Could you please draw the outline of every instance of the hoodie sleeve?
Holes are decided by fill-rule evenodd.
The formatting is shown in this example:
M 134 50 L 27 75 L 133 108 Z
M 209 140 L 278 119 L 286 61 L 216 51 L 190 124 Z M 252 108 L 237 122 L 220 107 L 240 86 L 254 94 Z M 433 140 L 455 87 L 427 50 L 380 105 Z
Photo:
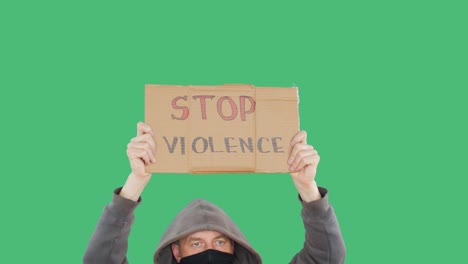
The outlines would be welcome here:
M 304 246 L 302 250 L 297 254 L 294 257 L 290 263 L 295 264 L 340 264 L 344 263 L 345 255 L 345 248 L 339 225 L 336 216 L 332 207 L 328 202 L 328 193 L 327 189 L 319 187 L 319 190 L 322 196 L 322 199 L 306 203 L 301 200 L 302 206 L 301 216 L 302 216 L 306 232 Z
M 128 245 L 128 239 L 131 226 L 134 220 L 134 215 L 133 213 L 135 209 L 141 201 L 141 196 L 137 202 L 118 196 L 122 188 L 119 188 L 114 191 L 112 202 L 106 206 L 90 239 L 83 259 L 83 263 L 88 264 L 94 263 L 105 264 L 123 264 L 128 263 L 126 256 Z

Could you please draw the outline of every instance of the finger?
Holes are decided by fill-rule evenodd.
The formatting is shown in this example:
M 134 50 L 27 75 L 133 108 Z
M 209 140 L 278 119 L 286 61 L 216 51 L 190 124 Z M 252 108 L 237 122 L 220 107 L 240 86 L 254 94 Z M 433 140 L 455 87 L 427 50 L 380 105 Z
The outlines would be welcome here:
M 156 158 L 153 152 L 151 145 L 147 142 L 130 142 L 127 146 L 128 149 L 142 149 L 148 152 L 148 156 L 149 156 L 151 161 L 154 162 L 156 161 Z
M 151 128 L 148 124 L 142 122 L 138 122 L 137 125 L 137 135 L 141 135 L 146 133 L 151 134 L 153 134 L 153 132 Z
M 301 130 L 295 135 L 291 141 L 291 146 L 293 146 L 297 143 L 301 142 L 302 143 L 307 143 L 307 132 L 303 130 Z
M 127 145 L 127 148 L 138 149 L 143 149 L 148 152 L 148 154 L 152 162 L 155 162 L 156 160 L 156 158 L 153 152 L 153 150 L 151 146 L 148 142 L 132 142 Z
M 312 149 L 306 149 L 299 152 L 298 152 L 293 161 L 290 167 L 290 170 L 293 171 L 298 170 L 299 165 L 304 159 L 306 163 L 307 162 L 310 161 L 310 157 L 317 156 L 318 156 L 318 154 L 316 150 Z
M 309 145 L 302 143 L 297 143 L 293 148 L 290 155 L 288 160 L 288 164 L 291 165 L 299 152 L 303 150 L 313 150 L 314 148 L 310 145 Z
M 312 149 L 306 149 L 299 151 L 295 157 L 294 155 L 294 159 L 292 163 L 291 162 L 291 167 L 294 171 L 295 169 L 301 161 L 303 159 L 306 157 L 316 155 L 318 154 L 316 150 Z
M 140 150 L 142 149 L 138 150 L 140 151 L 139 156 L 140 154 L 141 158 L 145 164 L 146 165 L 152 164 L 151 159 L 148 152 L 144 150 Z
M 133 148 L 128 148 L 127 151 L 128 158 L 131 160 L 140 160 L 145 163 L 146 163 L 149 161 L 149 157 L 147 152 L 143 149 Z
M 150 134 L 145 134 L 137 136 L 133 138 L 132 138 L 130 142 L 133 143 L 142 143 L 147 142 L 151 147 L 152 153 L 155 154 L 156 152 L 156 145 L 154 141 L 153 136 Z
M 310 167 L 316 169 L 320 158 L 318 155 L 314 155 L 312 156 L 308 156 L 303 158 L 291 172 L 298 172 L 307 167 Z
M 128 158 L 132 160 L 139 159 L 141 160 L 147 165 L 151 163 L 151 160 L 149 155 L 147 151 L 143 149 L 135 148 L 128 148 L 127 151 Z
M 304 164 L 299 163 L 297 167 L 296 166 L 296 171 L 298 171 L 304 169 L 306 167 L 311 167 L 315 169 L 316 170 L 320 161 L 320 157 L 319 155 L 315 155 L 309 158 L 312 160 L 304 160 Z

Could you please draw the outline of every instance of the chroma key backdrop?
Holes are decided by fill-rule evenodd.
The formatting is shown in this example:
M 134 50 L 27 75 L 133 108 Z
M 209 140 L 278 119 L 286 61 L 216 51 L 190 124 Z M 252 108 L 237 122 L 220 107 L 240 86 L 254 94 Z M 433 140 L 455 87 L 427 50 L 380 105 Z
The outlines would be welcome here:
M 347 249 L 346 264 L 425 263 L 463 263 L 465 258 L 468 216 L 466 212 L 467 104 L 466 90 L 468 86 L 467 2 L 454 0 L 334 1 L 244 1 L 57 1 L 0 1 L 0 42 L 1 182 L 1 243 L 3 263 L 81 263 L 86 246 L 103 209 L 111 200 L 113 190 L 123 185 L 130 171 L 126 150 L 128 141 L 136 135 L 136 123 L 145 120 L 145 84 L 214 86 L 228 84 L 252 85 L 256 87 L 298 87 L 298 127 L 308 132 L 308 141 L 320 154 L 316 182 L 329 190 L 329 199 L 337 214 Z M 178 211 L 195 198 L 204 198 L 222 207 L 235 221 L 266 264 L 287 263 L 302 246 L 304 233 L 296 190 L 288 173 L 162 173 L 155 173 L 143 194 L 129 239 L 128 258 L 131 263 L 150 263 L 160 237 Z M 277 136 L 272 129 L 262 142 L 265 151 L 273 151 L 272 138 Z M 244 118 L 252 118 L 250 103 L 246 96 Z M 239 151 L 241 143 L 229 139 L 230 151 Z M 219 102 L 205 98 L 207 111 Z M 184 135 L 171 135 L 167 137 L 170 145 Z M 199 138 L 195 149 L 202 152 L 205 142 Z M 225 144 L 222 137 L 213 135 L 213 143 Z M 235 117 L 228 109 L 222 111 L 224 118 Z M 223 98 L 222 107 L 230 107 L 231 101 Z M 239 97 L 232 97 L 232 102 L 239 108 Z M 181 118 L 183 109 L 171 113 Z M 162 138 L 158 148 L 168 148 Z M 200 108 L 201 98 L 191 104 Z M 208 135 L 199 135 L 205 139 L 209 152 Z M 234 119 L 243 120 L 239 111 Z M 277 140 L 278 146 L 287 140 Z

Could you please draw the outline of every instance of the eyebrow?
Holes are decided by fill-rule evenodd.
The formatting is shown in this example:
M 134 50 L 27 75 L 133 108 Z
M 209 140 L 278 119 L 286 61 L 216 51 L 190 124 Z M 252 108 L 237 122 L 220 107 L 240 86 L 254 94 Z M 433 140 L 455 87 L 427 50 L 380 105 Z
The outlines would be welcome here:
M 230 240 L 228 241 L 232 240 L 225 235 L 221 234 L 222 235 L 219 235 L 213 238 L 213 240 L 219 239 L 221 238 L 226 240 Z M 199 237 L 190 237 L 186 240 L 189 242 L 203 240 L 205 240 Z
M 187 241 L 192 242 L 193 241 L 202 240 L 204 240 L 198 237 L 189 237 L 191 238 L 187 239 Z

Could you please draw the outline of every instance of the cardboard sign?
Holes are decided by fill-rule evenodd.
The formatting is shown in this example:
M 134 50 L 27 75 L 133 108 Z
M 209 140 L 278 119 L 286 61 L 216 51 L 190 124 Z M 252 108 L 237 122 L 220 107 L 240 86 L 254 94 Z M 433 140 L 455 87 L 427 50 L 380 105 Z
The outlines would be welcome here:
M 280 88 L 266 87 L 256 88 L 250 85 L 190 86 L 155 85 L 145 85 L 145 122 L 150 125 L 155 133 L 154 137 L 157 147 L 156 159 L 158 163 L 146 167 L 147 172 L 198 173 L 244 172 L 257 172 L 268 173 L 289 171 L 287 161 L 291 149 L 290 142 L 299 129 L 298 110 L 298 88 Z

